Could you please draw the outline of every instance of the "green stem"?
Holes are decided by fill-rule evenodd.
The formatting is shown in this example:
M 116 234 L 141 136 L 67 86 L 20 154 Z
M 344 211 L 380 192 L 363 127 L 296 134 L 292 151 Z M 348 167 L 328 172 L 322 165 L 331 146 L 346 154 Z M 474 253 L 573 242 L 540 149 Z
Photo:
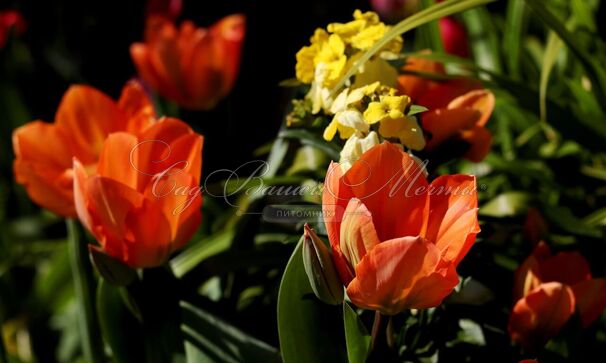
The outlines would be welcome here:
M 100 335 L 98 322 L 95 318 L 95 310 L 93 304 L 95 300 L 93 284 L 93 277 L 86 244 L 81 241 L 81 236 L 80 229 L 77 222 L 71 219 L 66 220 L 68 235 L 68 244 L 70 261 L 73 277 L 74 289 L 78 307 L 78 322 L 81 336 L 82 350 L 86 362 L 94 363 L 103 362 L 104 356 L 101 335 Z
M 381 323 L 381 314 L 379 311 L 375 311 L 375 314 L 371 332 L 371 338 L 370 351 L 372 351 L 375 347 L 376 346 L 379 332 Z

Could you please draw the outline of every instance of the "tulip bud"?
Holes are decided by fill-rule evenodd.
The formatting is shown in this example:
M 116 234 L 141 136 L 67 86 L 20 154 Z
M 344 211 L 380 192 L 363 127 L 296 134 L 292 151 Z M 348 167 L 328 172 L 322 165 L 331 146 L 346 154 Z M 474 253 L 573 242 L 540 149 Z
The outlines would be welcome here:
M 338 276 L 330 254 L 330 251 L 324 243 L 310 227 L 306 224 L 304 233 L 302 250 L 304 267 L 314 294 L 323 302 L 328 304 L 335 305 L 341 304 L 344 298 L 343 285 Z

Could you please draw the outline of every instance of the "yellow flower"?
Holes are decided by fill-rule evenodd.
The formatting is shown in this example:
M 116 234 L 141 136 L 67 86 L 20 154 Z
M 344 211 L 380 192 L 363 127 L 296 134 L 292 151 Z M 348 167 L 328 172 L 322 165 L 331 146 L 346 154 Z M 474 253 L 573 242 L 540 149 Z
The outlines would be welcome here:
M 296 78 L 300 81 L 307 84 L 311 83 L 314 79 L 316 62 L 315 64 L 315 59 L 322 46 L 328 39 L 328 34 L 324 29 L 318 28 L 310 39 L 311 44 L 310 46 L 306 46 L 300 49 L 296 56 L 297 63 L 295 68 L 296 72 Z
M 359 10 L 355 10 L 353 16 L 354 20 L 347 23 L 332 23 L 328 25 L 327 29 L 330 33 L 337 34 L 347 43 L 350 43 L 352 38 L 369 26 L 379 24 L 379 18 L 377 14 L 373 12 L 369 12 L 363 13 Z
M 413 116 L 404 116 L 400 118 L 386 118 L 380 122 L 379 133 L 384 137 L 389 138 L 393 137 L 399 139 L 402 144 L 413 150 L 422 150 L 425 146 L 425 140 L 421 129 L 418 124 L 417 119 Z
M 331 122 L 325 130 L 323 136 L 325 140 L 329 141 L 333 139 L 337 131 L 339 132 L 339 136 L 343 139 L 348 139 L 357 132 L 367 133 L 369 130 L 369 125 L 364 120 L 362 113 L 355 109 L 347 109 L 336 113 Z
M 359 134 L 355 134 L 350 137 L 345 144 L 340 154 L 339 164 L 343 173 L 350 169 L 353 164 L 360 158 L 362 154 L 374 146 L 380 143 L 377 133 L 372 130 L 367 136 L 363 137 Z
M 375 82 L 379 82 L 383 85 L 390 87 L 394 87 L 397 85 L 398 73 L 397 69 L 380 57 L 376 57 L 368 61 L 360 68 L 358 73 L 355 76 L 354 87 L 358 87 Z
M 410 98 L 407 96 L 393 96 L 389 95 L 387 96 L 381 96 L 379 102 L 372 102 L 369 104 L 367 109 L 364 113 L 364 118 L 370 125 L 384 120 L 388 118 L 397 119 L 404 117 L 404 111 L 410 102 Z
M 328 41 L 323 43 L 318 53 L 313 60 L 316 67 L 320 64 L 325 64 L 325 73 L 323 77 L 323 85 L 326 87 L 331 87 L 341 76 L 344 72 L 347 61 L 347 57 L 345 55 L 345 45 L 342 39 L 336 33 L 329 36 Z
M 362 50 L 366 50 L 372 47 L 377 41 L 383 37 L 386 32 L 388 28 L 385 24 L 381 23 L 366 28 L 358 32 L 358 33 L 351 37 L 351 43 L 353 47 Z

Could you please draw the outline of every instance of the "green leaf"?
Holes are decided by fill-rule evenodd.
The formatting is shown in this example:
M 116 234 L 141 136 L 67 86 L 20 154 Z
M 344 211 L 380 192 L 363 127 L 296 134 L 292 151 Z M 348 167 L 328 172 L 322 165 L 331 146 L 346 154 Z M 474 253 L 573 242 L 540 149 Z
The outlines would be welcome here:
M 95 317 L 94 297 L 95 295 L 92 268 L 88 258 L 87 247 L 87 243 L 81 239 L 82 232 L 78 222 L 67 218 L 68 242 L 70 261 L 74 283 L 74 289 L 78 306 L 78 328 L 80 329 L 81 341 L 84 357 L 87 362 L 102 362 L 104 359 L 103 347 L 100 343 L 100 332 L 98 323 Z
M 353 75 L 375 54 L 394 38 L 420 26 L 443 17 L 448 16 L 485 4 L 495 1 L 496 0 L 447 0 L 416 13 L 408 17 L 392 27 L 389 31 L 357 60 L 333 88 L 330 93 L 334 95 L 345 83 Z
M 129 284 L 137 278 L 136 271 L 125 264 L 111 257 L 101 250 L 92 245 L 89 245 L 89 253 L 92 261 L 99 273 L 108 283 L 119 286 L 124 286 Z
M 347 362 L 341 307 L 321 303 L 314 295 L 305 272 L 302 257 L 302 244 L 299 243 L 289 261 L 281 281 L 278 299 L 278 328 L 281 352 L 285 363 Z
M 210 257 L 228 249 L 230 245 L 235 232 L 231 228 L 214 234 L 198 242 L 182 252 L 170 261 L 171 267 L 176 277 L 180 278 L 194 268 L 202 261 Z
M 102 279 L 100 279 L 97 291 L 97 313 L 104 341 L 108 344 L 112 351 L 114 362 L 121 363 L 140 362 L 145 361 L 145 351 L 140 324 L 131 313 L 129 309 L 125 304 L 122 295 L 123 288 L 111 285 Z
M 563 47 L 563 43 L 552 30 L 548 36 L 548 41 L 544 52 L 541 70 L 540 85 L 539 91 L 540 93 L 540 115 L 541 121 L 546 122 L 547 120 L 547 106 L 546 102 L 548 85 L 551 72 Z
M 426 41 L 423 48 L 416 47 L 419 49 L 423 49 L 427 48 L 437 52 L 444 52 L 444 46 L 442 40 L 441 33 L 438 21 L 431 21 L 425 25 L 418 28 L 419 35 Z M 423 9 L 429 8 L 436 3 L 434 0 L 421 0 L 421 4 Z
M 481 215 L 500 218 L 517 216 L 525 214 L 531 199 L 531 197 L 529 193 L 517 191 L 510 191 L 499 195 L 491 200 L 480 208 L 479 212 Z
M 247 334 L 230 324 L 216 317 L 186 301 L 181 301 L 183 329 L 187 341 L 195 347 L 195 349 L 189 348 L 192 354 L 202 355 L 210 358 L 216 362 L 250 362 L 254 361 L 265 362 L 280 362 L 280 354 L 275 348 Z M 188 354 L 188 362 L 191 359 Z
M 327 156 L 333 160 L 339 160 L 340 156 L 340 148 L 336 144 L 325 141 L 325 140 L 309 131 L 301 129 L 289 129 L 281 131 L 278 135 L 278 138 L 291 139 L 296 139 L 300 141 L 303 145 L 307 145 L 312 146 L 324 152 Z
M 606 72 L 600 63 L 578 44 L 580 43 L 575 39 L 575 35 L 570 32 L 563 23 L 559 20 L 548 10 L 543 1 L 535 0 L 524 0 L 535 14 L 542 21 L 558 35 L 561 40 L 565 43 L 572 52 L 578 58 L 591 80 L 597 96 L 601 104 L 606 104 Z
M 520 75 L 520 52 L 522 41 L 522 36 L 525 16 L 526 14 L 524 2 L 519 0 L 509 0 L 508 3 L 506 18 L 506 28 L 503 37 L 504 53 L 507 64 L 508 73 L 515 79 L 518 79 Z
M 412 116 L 418 114 L 428 111 L 428 108 L 418 105 L 411 105 L 407 114 L 408 116 Z
M 355 311 L 351 308 L 347 302 L 343 302 L 343 311 L 345 331 L 347 350 L 347 352 L 349 363 L 364 363 L 368 355 L 371 341 L 371 337 L 370 335 Z
M 500 48 L 501 44 L 496 31 L 493 18 L 485 8 L 477 8 L 464 12 L 462 15 L 466 25 L 469 39 L 473 39 L 470 43 L 476 63 L 483 68 L 490 70 L 497 73 L 502 73 L 502 68 L 500 52 Z

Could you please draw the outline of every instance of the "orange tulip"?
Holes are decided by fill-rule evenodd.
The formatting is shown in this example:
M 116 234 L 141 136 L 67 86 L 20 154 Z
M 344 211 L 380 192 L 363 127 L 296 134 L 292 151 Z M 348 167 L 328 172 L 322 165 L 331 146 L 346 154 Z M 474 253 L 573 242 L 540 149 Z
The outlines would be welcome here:
M 33 121 L 13 131 L 13 146 L 16 157 L 14 164 L 14 171 L 17 182 L 24 185 L 31 199 L 38 204 L 61 216 L 76 217 L 73 199 L 73 181 L 72 158 L 77 157 L 86 168 L 94 168 L 98 160 L 104 140 L 111 133 L 119 131 L 138 132 L 151 125 L 155 116 L 153 106 L 139 85 L 135 83 L 127 83 L 118 102 L 92 87 L 81 85 L 70 87 L 63 97 L 56 114 L 55 123 L 51 124 L 40 121 Z
M 185 245 L 199 226 L 201 219 L 200 207 L 202 202 L 199 185 L 201 169 L 202 136 L 193 132 L 189 126 L 177 119 L 163 119 L 138 135 L 122 132 L 112 133 L 104 143 L 96 172 L 89 174 L 78 159 L 74 157 L 74 194 L 77 213 L 82 223 L 97 240 L 108 255 L 136 268 L 159 266 L 165 262 L 169 255 Z
M 332 162 L 326 177 L 323 195 L 324 218 L 333 253 L 333 258 L 341 279 L 347 289 L 347 294 L 353 303 L 362 308 L 377 310 L 385 314 L 393 315 L 410 308 L 427 308 L 439 305 L 458 283 L 458 276 L 455 269 L 474 243 L 476 235 L 480 230 L 477 219 L 477 195 L 475 177 L 466 175 L 451 175 L 438 177 L 430 185 L 416 161 L 396 146 L 386 142 L 370 149 L 343 175 L 338 164 Z
M 145 43 L 134 43 L 130 49 L 132 58 L 142 79 L 163 96 L 176 102 L 183 107 L 193 109 L 211 109 L 230 92 L 235 82 L 239 67 L 240 55 L 245 32 L 245 17 L 241 15 L 232 15 L 222 19 L 208 29 L 198 28 L 190 21 L 184 21 L 177 30 L 173 22 L 163 16 L 148 16 L 145 34 Z
M 532 255 L 528 257 L 516 272 L 513 297 L 517 301 L 510 316 L 509 329 L 512 339 L 530 349 L 540 347 L 557 334 L 577 308 L 584 328 L 589 325 L 606 309 L 606 279 L 602 278 L 593 279 L 588 265 L 583 256 L 576 252 L 561 252 L 552 256 L 549 246 L 542 242 L 537 245 Z
M 445 146 L 452 142 L 462 142 L 467 146 L 463 157 L 474 162 L 480 162 L 489 152 L 492 138 L 491 133 L 484 127 L 488 121 L 494 108 L 495 100 L 494 95 L 488 90 L 484 89 L 479 82 L 465 79 L 458 79 L 441 83 L 426 80 L 416 75 L 403 74 L 398 79 L 400 92 L 409 96 L 414 103 L 427 107 L 429 111 L 421 114 L 422 127 L 428 136 L 426 150 L 431 151 Z M 423 73 L 444 74 L 444 69 L 442 65 L 431 60 L 416 58 L 409 58 L 403 70 Z

